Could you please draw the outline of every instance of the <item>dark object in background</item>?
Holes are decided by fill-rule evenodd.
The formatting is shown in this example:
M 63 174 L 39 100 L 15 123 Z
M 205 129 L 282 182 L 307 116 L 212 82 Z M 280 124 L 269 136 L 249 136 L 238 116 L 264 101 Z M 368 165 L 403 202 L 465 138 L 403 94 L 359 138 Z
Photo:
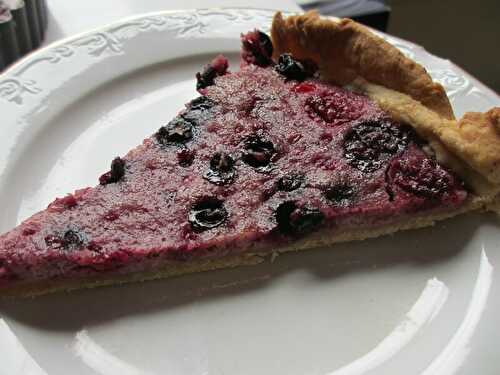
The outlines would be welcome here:
M 35 0 L 39 23 L 39 30 L 41 37 L 42 41 L 44 39 L 47 22 L 47 17 L 45 0 Z M 26 0 L 24 1 L 28 1 L 30 0 Z
M 0 51 L 1 59 L 5 64 L 9 64 L 19 58 L 20 54 L 17 40 L 15 30 L 12 14 L 5 4 L 0 3 Z
M 23 0 L 19 0 L 10 5 L 10 10 L 14 20 L 14 24 L 17 32 L 16 31 L 17 40 L 20 52 L 21 55 L 25 55 L 33 49 L 33 45 L 31 37 L 26 8 Z
M 317 10 L 320 14 L 334 16 L 342 18 L 350 18 L 358 22 L 381 31 L 386 31 L 391 9 L 383 0 L 319 0 L 318 1 L 310 2 L 301 5 L 304 10 Z
M 30 33 L 33 45 L 33 48 L 38 48 L 42 42 L 41 21 L 38 11 L 37 0 L 25 0 L 25 6 L 27 11 L 28 21 L 30 28 Z
M 21 57 L 34 49 L 39 47 L 43 39 L 47 25 L 48 19 L 46 0 L 0 0 L 0 72 L 6 67 Z

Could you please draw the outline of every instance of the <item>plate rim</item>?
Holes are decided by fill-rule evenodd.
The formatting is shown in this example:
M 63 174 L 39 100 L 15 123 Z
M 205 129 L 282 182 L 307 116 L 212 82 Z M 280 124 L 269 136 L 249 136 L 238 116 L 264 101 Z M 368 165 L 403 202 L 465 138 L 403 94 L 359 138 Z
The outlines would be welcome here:
M 270 9 L 238 7 L 234 7 L 232 8 L 208 8 L 194 9 L 170 11 L 164 11 L 141 14 L 141 15 L 129 17 L 116 21 L 110 23 L 63 39 L 55 42 L 36 51 L 14 65 L 20 64 L 42 55 L 46 52 L 77 39 L 100 32 L 102 30 L 132 21 L 152 16 L 156 16 L 166 14 L 172 14 L 203 10 L 221 10 L 223 11 L 235 9 L 240 10 L 275 11 Z M 411 44 L 420 48 L 422 48 L 410 42 L 404 42 L 407 44 Z M 0 73 L 0 82 L 4 75 Z M 9 70 L 16 67 L 12 66 Z M 430 53 L 426 51 L 427 54 L 431 55 Z M 0 173 L 0 179 L 2 177 Z
M 264 11 L 275 12 L 279 11 L 286 15 L 296 14 L 301 12 L 284 11 L 271 8 L 266 8 L 235 6 L 237 7 L 217 7 L 195 8 L 189 8 L 157 11 L 141 13 L 136 15 L 124 17 L 86 30 L 63 38 L 52 42 L 47 45 L 39 47 L 38 49 L 32 51 L 10 65 L 0 72 L 0 80 L 6 76 L 13 73 L 14 70 L 28 61 L 50 50 L 87 36 L 97 33 L 116 26 L 149 17 L 204 11 L 227 11 L 236 10 L 259 11 Z
M 274 8 L 251 7 L 245 6 L 232 6 L 230 7 L 212 7 L 190 8 L 157 11 L 142 13 L 118 19 L 66 37 L 39 48 L 31 52 L 2 71 L 0 73 L 0 99 L 6 99 L 2 97 L 2 85 L 10 80 L 21 76 L 27 69 L 17 72 L 25 65 L 31 61 L 44 56 L 45 54 L 83 38 L 98 34 L 106 31 L 115 27 L 150 17 L 157 17 L 170 15 L 194 13 L 195 14 L 202 14 L 202 12 L 210 12 L 213 14 L 228 12 L 244 11 L 251 12 L 265 12 L 271 15 L 278 11 L 286 15 L 300 14 L 304 12 L 284 11 Z M 425 47 L 411 41 L 371 28 L 370 29 L 374 32 L 388 41 L 399 49 L 407 47 L 419 50 L 429 58 L 448 66 L 449 70 L 454 72 L 457 77 L 465 77 L 483 92 L 489 96 L 500 102 L 500 95 L 495 91 L 477 79 L 465 70 L 448 59 L 442 58 L 426 50 Z M 334 19 L 338 19 L 337 17 L 321 15 L 322 17 Z M 14 101 L 7 98 L 8 102 Z

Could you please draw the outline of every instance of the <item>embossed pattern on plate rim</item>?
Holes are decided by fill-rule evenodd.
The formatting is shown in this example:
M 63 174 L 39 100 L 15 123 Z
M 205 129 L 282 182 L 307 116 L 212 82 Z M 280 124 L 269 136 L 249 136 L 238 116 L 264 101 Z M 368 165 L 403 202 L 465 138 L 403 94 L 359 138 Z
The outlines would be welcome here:
M 24 75 L 32 67 L 43 62 L 54 64 L 77 57 L 77 52 L 84 49 L 87 54 L 97 57 L 123 53 L 123 42 L 142 32 L 147 32 L 153 30 L 164 30 L 175 31 L 178 36 L 195 33 L 204 34 L 208 22 L 204 18 L 219 16 L 229 21 L 234 22 L 241 18 L 246 20 L 255 19 L 257 25 L 265 29 L 266 21 L 269 25 L 275 10 L 268 9 L 246 8 L 207 8 L 203 9 L 179 10 L 157 12 L 139 15 L 120 20 L 95 29 L 66 38 L 38 50 L 14 64 L 0 75 L 0 99 L 19 105 L 23 104 L 24 95 L 36 95 L 44 91 L 37 81 Z M 444 86 L 452 100 L 457 95 L 465 95 L 473 91 L 476 96 L 483 91 L 488 91 L 489 95 L 497 95 L 493 91 L 471 77 L 467 77 L 463 71 L 448 61 L 429 54 L 424 48 L 413 43 L 382 33 L 376 32 L 401 50 L 406 56 L 421 61 L 420 54 L 448 64 L 449 68 L 445 69 L 429 70 L 431 76 Z

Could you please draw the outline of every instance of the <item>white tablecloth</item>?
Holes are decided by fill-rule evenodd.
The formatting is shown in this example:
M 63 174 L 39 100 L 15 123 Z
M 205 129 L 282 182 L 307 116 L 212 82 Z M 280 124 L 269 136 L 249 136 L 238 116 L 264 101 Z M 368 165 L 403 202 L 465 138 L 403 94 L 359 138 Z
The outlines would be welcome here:
M 70 0 L 47 0 L 49 11 L 49 24 L 44 43 L 46 45 L 52 42 L 120 19 L 138 14 L 164 10 L 221 7 L 246 7 L 275 9 L 295 11 L 300 9 L 293 0 L 195 0 Z

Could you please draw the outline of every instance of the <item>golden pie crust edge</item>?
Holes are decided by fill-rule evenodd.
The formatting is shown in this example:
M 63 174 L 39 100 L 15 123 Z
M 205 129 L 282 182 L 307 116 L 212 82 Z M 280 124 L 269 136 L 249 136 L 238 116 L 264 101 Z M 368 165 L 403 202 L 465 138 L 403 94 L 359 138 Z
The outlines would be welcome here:
M 303 15 L 289 17 L 285 20 L 280 13 L 276 13 L 272 27 L 272 37 L 276 55 L 289 51 L 299 58 L 310 58 L 317 62 L 325 79 L 364 93 L 374 100 L 397 120 L 410 124 L 431 144 L 438 157 L 458 171 L 476 189 L 476 194 L 462 207 L 454 211 L 421 215 L 394 224 L 373 228 L 359 228 L 338 233 L 325 229 L 286 246 L 275 249 L 256 249 L 252 252 L 233 255 L 218 259 L 204 259 L 192 262 L 167 264 L 162 269 L 131 274 L 106 276 L 84 280 L 55 280 L 21 285 L 1 291 L 0 297 L 34 296 L 55 292 L 158 279 L 205 271 L 257 264 L 276 254 L 311 249 L 336 243 L 367 239 L 405 230 L 429 226 L 438 221 L 470 211 L 486 208 L 500 212 L 498 157 L 500 153 L 500 108 L 494 108 L 485 113 L 469 112 L 459 121 L 455 121 L 450 103 L 441 85 L 434 83 L 423 67 L 405 57 L 395 48 L 360 25 L 350 20 L 333 21 L 319 19 L 318 15 L 310 12 Z M 350 61 L 344 57 L 334 64 L 328 64 L 324 57 L 335 58 L 332 50 L 321 55 L 314 53 L 314 43 L 329 51 L 328 44 L 322 45 L 321 38 L 332 41 L 334 50 L 341 43 L 347 43 L 350 39 L 339 33 L 339 41 L 335 34 L 319 36 L 337 28 L 336 24 L 349 25 L 346 29 L 359 34 L 354 39 L 358 45 L 336 51 L 358 51 L 358 56 L 353 58 L 359 65 L 366 64 L 366 69 L 355 69 L 343 64 Z M 397 66 L 397 77 L 390 78 L 390 69 L 386 69 L 383 63 L 372 64 L 370 69 L 370 59 L 382 59 L 386 55 Z M 387 73 L 387 82 L 378 81 L 375 66 Z M 404 80 L 414 80 L 412 84 L 404 85 Z M 301 26 L 307 23 L 307 31 Z M 371 69 L 371 74 L 362 73 Z M 320 30 L 316 36 L 316 27 Z M 308 47 L 302 48 L 301 43 Z
M 275 14 L 271 29 L 275 57 L 287 52 L 300 59 L 309 59 L 318 64 L 323 79 L 364 93 L 376 102 L 397 120 L 410 124 L 423 137 L 429 140 L 440 161 L 445 161 L 471 185 L 477 193 L 492 196 L 498 191 L 500 183 L 500 107 L 495 107 L 485 113 L 473 112 L 466 113 L 460 120 L 455 120 L 451 105 L 443 87 L 434 81 L 421 65 L 406 57 L 395 47 L 363 26 L 349 19 L 341 19 L 321 18 L 315 11 L 284 18 L 280 11 Z

